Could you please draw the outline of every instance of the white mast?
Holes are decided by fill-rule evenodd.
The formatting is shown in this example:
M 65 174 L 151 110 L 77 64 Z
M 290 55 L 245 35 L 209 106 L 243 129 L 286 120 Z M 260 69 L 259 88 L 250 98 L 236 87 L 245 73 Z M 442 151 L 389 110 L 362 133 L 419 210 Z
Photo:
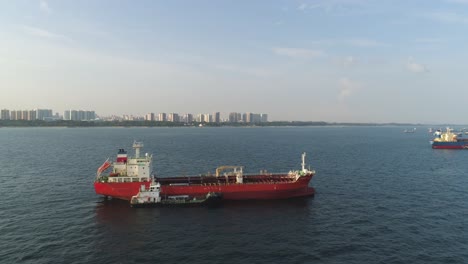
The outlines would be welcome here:
M 141 142 L 134 141 L 133 146 L 133 147 L 135 150 L 135 158 L 139 158 L 140 156 L 140 148 L 144 147 L 143 146 L 143 143 Z

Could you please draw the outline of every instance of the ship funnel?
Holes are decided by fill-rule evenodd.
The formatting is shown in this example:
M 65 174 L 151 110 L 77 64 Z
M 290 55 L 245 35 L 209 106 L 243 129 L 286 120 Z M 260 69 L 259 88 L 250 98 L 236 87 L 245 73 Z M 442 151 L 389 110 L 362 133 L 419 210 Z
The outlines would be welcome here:
M 117 155 L 117 160 L 115 160 L 119 163 L 126 163 L 127 161 L 127 152 L 123 149 L 119 149 L 119 151 Z
M 138 158 L 140 157 L 140 150 L 143 146 L 143 143 L 141 142 L 134 141 L 133 146 L 133 147 L 135 150 L 135 157 Z

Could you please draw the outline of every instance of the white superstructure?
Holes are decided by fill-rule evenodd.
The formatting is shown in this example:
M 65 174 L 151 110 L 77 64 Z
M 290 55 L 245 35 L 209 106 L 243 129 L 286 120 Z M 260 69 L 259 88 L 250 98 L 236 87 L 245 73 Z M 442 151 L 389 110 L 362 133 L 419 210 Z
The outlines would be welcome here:
M 120 149 L 118 154 L 117 159 L 112 165 L 113 165 L 112 171 L 109 175 L 108 182 L 140 182 L 149 180 L 152 174 L 152 155 L 147 153 L 141 157 L 140 154 L 140 150 L 143 146 L 143 143 L 134 141 L 133 147 L 135 150 L 135 157 L 127 157 L 127 153 L 122 149 Z

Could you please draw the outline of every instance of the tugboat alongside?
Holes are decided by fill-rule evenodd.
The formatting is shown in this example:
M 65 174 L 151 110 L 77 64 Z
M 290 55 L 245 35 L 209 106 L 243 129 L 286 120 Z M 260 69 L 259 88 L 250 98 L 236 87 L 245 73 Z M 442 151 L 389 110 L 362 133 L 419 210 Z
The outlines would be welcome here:
M 264 170 L 257 174 L 244 174 L 242 166 L 222 166 L 217 168 L 215 175 L 184 176 L 174 177 L 154 177 L 151 170 L 152 166 L 152 155 L 147 153 L 141 158 L 140 151 L 144 144 L 138 142 L 134 142 L 135 157 L 128 157 L 125 149 L 120 149 L 115 162 L 106 161 L 97 171 L 97 176 L 94 183 L 95 190 L 97 194 L 130 201 L 135 196 L 143 196 L 145 190 L 149 190 L 152 183 L 156 181 L 159 185 L 161 197 L 189 196 L 189 200 L 193 197 L 205 197 L 209 194 L 220 194 L 223 200 L 281 199 L 308 196 L 313 196 L 315 192 L 314 188 L 309 186 L 309 182 L 315 174 L 315 170 L 305 169 L 305 153 L 302 154 L 302 166 L 301 170 L 290 171 L 286 173 L 270 173 Z M 102 174 L 109 168 L 113 168 L 109 174 Z
M 468 138 L 461 138 L 460 135 L 455 134 L 452 129 L 448 128 L 447 128 L 446 132 L 441 132 L 441 130 L 437 130 L 434 134 L 435 138 L 430 142 L 432 146 L 433 149 L 467 149 L 468 147 Z
M 161 191 L 160 189 L 161 185 L 157 182 L 153 181 L 147 190 L 144 185 L 141 185 L 141 189 L 138 194 L 132 197 L 129 204 L 133 207 L 141 207 L 164 206 L 166 205 L 171 206 L 187 206 L 210 205 L 215 205 L 220 203 L 222 199 L 222 195 L 215 193 L 209 193 L 204 196 L 196 197 L 191 197 L 187 195 L 167 196 L 161 197 L 160 193 Z

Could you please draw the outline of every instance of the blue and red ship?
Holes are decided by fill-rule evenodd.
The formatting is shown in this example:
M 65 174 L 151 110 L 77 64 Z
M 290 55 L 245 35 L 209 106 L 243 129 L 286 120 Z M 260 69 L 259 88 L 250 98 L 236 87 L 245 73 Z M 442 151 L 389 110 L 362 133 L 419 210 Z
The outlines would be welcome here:
M 444 132 L 438 130 L 434 133 L 435 137 L 431 142 L 432 148 L 435 149 L 468 149 L 468 138 L 463 138 L 455 133 L 453 133 L 453 130 L 449 128 Z

